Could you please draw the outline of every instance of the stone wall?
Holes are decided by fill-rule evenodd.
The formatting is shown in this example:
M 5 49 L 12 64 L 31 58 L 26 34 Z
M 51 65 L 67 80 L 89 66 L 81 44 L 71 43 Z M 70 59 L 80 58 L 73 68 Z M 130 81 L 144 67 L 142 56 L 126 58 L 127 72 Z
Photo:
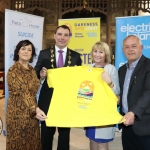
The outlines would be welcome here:
M 58 17 L 56 13 L 47 13 L 46 17 L 45 18 L 44 30 L 43 39 L 43 49 L 51 47 L 55 44 L 54 37 L 55 30 L 58 24 Z

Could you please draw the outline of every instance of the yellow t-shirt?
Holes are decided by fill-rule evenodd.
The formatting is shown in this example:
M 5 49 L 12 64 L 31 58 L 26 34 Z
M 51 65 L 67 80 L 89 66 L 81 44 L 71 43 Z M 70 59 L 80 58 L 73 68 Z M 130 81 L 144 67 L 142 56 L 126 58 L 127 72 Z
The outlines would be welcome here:
M 80 66 L 76 67 L 66 67 L 54 69 L 49 69 L 47 72 L 47 82 L 49 87 L 53 87 L 54 90 L 50 106 L 48 111 L 46 123 L 47 126 L 70 127 L 75 127 L 98 126 L 114 124 L 118 124 L 122 117 L 117 110 L 117 98 L 109 86 L 103 81 L 101 77 L 103 70 L 102 68 L 94 68 L 86 66 Z

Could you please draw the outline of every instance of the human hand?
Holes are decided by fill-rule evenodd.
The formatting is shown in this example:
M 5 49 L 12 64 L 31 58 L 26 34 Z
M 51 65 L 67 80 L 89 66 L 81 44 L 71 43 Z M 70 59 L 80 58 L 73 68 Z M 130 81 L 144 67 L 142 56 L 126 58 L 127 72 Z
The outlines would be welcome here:
M 48 118 L 47 117 L 43 111 L 38 107 L 36 109 L 36 118 L 41 121 L 46 121 L 44 120 Z
M 116 95 L 118 99 L 117 104 L 121 103 L 120 102 L 120 96 L 118 95 Z
M 47 69 L 44 67 L 43 66 L 40 72 L 40 75 L 41 79 L 45 79 L 47 74 L 46 75 Z
M 133 112 L 129 112 L 127 113 L 126 113 L 123 117 L 120 122 L 123 122 L 121 121 L 126 120 L 122 123 L 126 126 L 133 125 L 134 124 L 135 116 Z
M 102 79 L 108 84 L 112 82 L 109 74 L 105 71 L 102 73 Z

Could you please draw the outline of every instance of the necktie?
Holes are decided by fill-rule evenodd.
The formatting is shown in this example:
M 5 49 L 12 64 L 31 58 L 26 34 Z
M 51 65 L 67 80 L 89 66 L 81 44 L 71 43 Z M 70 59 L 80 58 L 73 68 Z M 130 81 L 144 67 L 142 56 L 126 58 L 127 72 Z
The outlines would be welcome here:
M 59 54 L 58 61 L 58 68 L 63 67 L 64 63 L 63 65 L 63 53 L 62 55 L 63 51 L 64 50 L 58 50 Z

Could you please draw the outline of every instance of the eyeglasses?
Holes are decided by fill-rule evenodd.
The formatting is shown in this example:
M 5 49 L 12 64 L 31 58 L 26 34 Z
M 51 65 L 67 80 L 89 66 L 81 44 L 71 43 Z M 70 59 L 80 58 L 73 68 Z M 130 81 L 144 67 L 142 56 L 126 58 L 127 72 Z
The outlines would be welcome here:
M 128 46 L 122 47 L 126 50 L 133 49 L 135 49 L 138 47 L 136 45 L 131 45 L 133 46 Z

